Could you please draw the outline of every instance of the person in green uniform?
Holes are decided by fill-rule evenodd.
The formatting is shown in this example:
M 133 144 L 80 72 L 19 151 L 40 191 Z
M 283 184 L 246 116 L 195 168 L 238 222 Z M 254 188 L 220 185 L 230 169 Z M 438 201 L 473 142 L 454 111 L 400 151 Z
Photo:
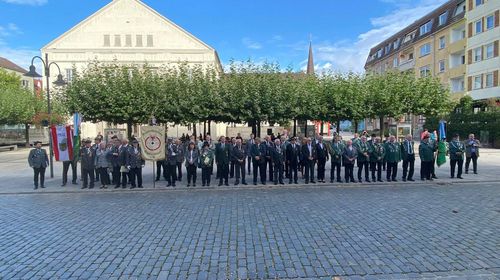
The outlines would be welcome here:
M 463 179 L 461 175 L 462 175 L 463 164 L 464 160 L 465 147 L 464 143 L 460 142 L 459 138 L 459 134 L 455 134 L 452 140 L 449 144 L 449 148 L 450 168 L 450 178 L 454 178 L 455 173 L 455 169 L 458 165 L 457 176 L 458 179 Z
M 366 136 L 362 136 L 360 141 L 357 141 L 354 145 L 357 151 L 357 160 L 358 174 L 357 172 L 358 182 L 361 183 L 362 181 L 362 174 L 364 168 L 365 182 L 370 182 L 369 178 L 369 174 L 368 170 L 369 166 L 369 159 L 370 149 Z
M 397 182 L 397 178 L 396 180 L 398 165 L 399 161 L 401 161 L 401 154 L 400 145 L 396 140 L 395 135 L 390 135 L 389 140 L 385 145 L 385 159 L 387 163 L 386 176 L 387 181 L 389 182 L 394 181 L 392 182 Z
M 333 140 L 333 142 L 328 145 L 328 151 L 330 155 L 331 161 L 330 183 L 333 183 L 335 179 L 335 175 L 336 175 L 336 179 L 338 183 L 342 183 L 341 174 L 340 176 L 343 154 L 345 146 L 343 142 L 342 143 L 341 138 L 338 134 Z
M 370 155 L 370 166 L 372 178 L 372 181 L 384 182 L 381 178 L 382 171 L 382 167 L 385 156 L 385 145 L 381 142 L 381 138 L 379 137 L 375 137 L 373 141 L 372 147 Z M 375 172 L 377 172 L 377 177 L 375 177 Z
M 210 181 L 213 168 L 214 156 L 214 152 L 210 149 L 210 145 L 207 141 L 203 142 L 203 143 L 199 158 L 199 165 L 202 171 L 202 186 L 210 186 Z
M 420 144 L 419 149 L 419 155 L 421 162 L 421 180 L 428 180 L 433 181 L 432 174 L 432 168 L 434 160 L 434 153 L 437 149 L 437 145 L 435 145 L 435 142 L 430 140 L 430 135 L 428 134 L 423 135 L 423 139 Z

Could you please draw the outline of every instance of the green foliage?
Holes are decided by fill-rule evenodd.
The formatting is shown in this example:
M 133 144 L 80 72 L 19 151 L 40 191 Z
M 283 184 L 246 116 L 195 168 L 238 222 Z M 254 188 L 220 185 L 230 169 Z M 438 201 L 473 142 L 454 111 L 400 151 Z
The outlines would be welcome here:
M 36 113 L 36 109 L 39 104 L 31 92 L 26 89 L 21 87 L 21 80 L 15 73 L 9 73 L 4 70 L 0 69 L 0 124 L 12 124 L 31 123 Z

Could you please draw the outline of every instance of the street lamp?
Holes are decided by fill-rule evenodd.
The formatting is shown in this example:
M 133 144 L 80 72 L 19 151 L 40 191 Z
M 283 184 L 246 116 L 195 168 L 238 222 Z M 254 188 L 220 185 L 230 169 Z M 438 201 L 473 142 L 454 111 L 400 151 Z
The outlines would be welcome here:
M 45 60 L 38 56 L 34 56 L 32 59 L 29 72 L 23 75 L 26 76 L 36 78 L 40 78 L 43 76 L 36 72 L 36 68 L 33 63 L 36 58 L 40 59 L 44 67 L 44 73 L 46 77 L 47 93 L 48 117 L 49 129 L 51 128 L 52 122 L 51 109 L 49 80 L 50 76 L 50 66 L 54 64 L 57 68 L 59 73 L 56 80 L 53 84 L 57 86 L 61 86 L 66 85 L 66 82 L 64 81 L 58 64 L 54 62 L 49 62 L 48 58 L 48 54 L 45 54 Z M 53 155 L 52 138 L 49 132 L 49 149 L 50 157 L 49 155 L 50 161 L 50 175 L 52 179 L 54 177 L 53 166 Z

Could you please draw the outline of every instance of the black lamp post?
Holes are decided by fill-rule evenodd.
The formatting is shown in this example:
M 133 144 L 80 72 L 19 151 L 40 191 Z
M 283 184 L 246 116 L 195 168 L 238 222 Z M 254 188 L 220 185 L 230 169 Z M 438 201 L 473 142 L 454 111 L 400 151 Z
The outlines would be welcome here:
M 45 54 L 45 60 L 38 56 L 33 57 L 31 63 L 29 70 L 30 71 L 23 75 L 35 78 L 39 78 L 44 77 L 36 72 L 36 68 L 33 63 L 36 58 L 40 59 L 44 67 L 44 73 L 46 77 L 47 95 L 48 114 L 48 118 L 49 130 L 52 124 L 51 106 L 50 89 L 49 85 L 50 71 L 50 66 L 54 64 L 57 68 L 59 73 L 56 80 L 53 84 L 57 86 L 63 86 L 67 83 L 64 81 L 58 64 L 54 62 L 49 62 L 48 58 L 48 54 Z M 52 138 L 49 132 L 49 145 L 50 157 L 49 155 L 50 161 L 50 175 L 52 179 L 54 177 L 53 166 L 53 157 Z

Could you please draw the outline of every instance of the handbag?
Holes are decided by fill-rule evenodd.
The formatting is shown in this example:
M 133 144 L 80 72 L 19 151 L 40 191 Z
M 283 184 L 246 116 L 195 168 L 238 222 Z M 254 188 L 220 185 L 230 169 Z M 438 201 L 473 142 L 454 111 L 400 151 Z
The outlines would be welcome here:
M 121 166 L 120 171 L 122 173 L 128 173 L 129 172 L 128 168 L 124 167 L 126 166 Z

